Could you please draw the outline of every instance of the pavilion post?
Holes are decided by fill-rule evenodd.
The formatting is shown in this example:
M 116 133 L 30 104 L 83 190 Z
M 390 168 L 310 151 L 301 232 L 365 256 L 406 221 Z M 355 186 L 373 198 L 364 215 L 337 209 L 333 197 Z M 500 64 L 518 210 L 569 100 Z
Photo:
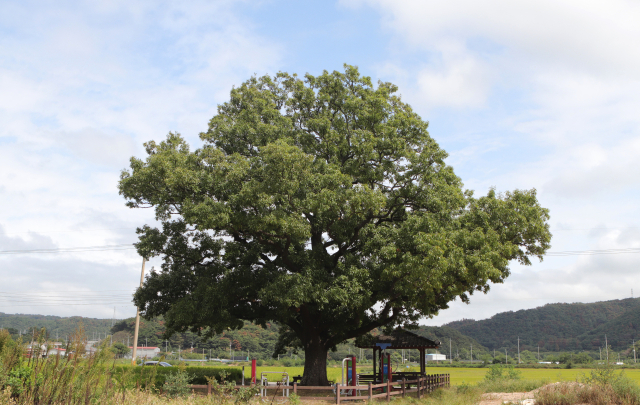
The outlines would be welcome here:
M 373 348 L 373 378 L 374 384 L 377 382 L 376 375 L 377 355 L 376 357 L 377 348 L 375 345 Z

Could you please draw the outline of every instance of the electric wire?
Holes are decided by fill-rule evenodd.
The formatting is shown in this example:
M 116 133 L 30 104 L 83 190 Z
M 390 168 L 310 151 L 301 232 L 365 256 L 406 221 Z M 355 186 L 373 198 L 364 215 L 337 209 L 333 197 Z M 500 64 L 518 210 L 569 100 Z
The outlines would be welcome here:
M 14 307 L 29 306 L 95 306 L 132 305 L 132 297 L 135 290 L 127 289 L 129 290 L 102 290 L 90 292 L 86 291 L 79 292 L 75 291 L 54 291 L 24 292 L 18 292 L 0 291 L 0 304 L 4 306 Z
M 548 252 L 544 255 L 558 257 L 563 256 L 586 255 L 608 255 L 619 254 L 636 253 L 640 253 L 640 248 L 627 248 L 625 249 L 612 249 L 594 250 L 572 251 L 566 251 Z
M 135 249 L 135 246 L 132 244 L 121 244 L 117 245 L 110 245 L 92 246 L 80 247 L 58 248 L 34 249 L 12 250 L 8 250 L 0 251 L 0 255 L 21 254 L 46 253 L 63 253 L 67 252 L 71 253 L 82 252 L 108 251 L 123 250 L 128 250 Z
M 130 250 L 135 249 L 134 244 L 121 244 L 119 245 L 110 245 L 94 246 L 80 247 L 58 248 L 38 249 L 10 250 L 0 251 L 0 255 L 21 254 L 56 253 L 71 253 L 84 252 L 107 251 Z M 640 248 L 626 248 L 622 249 L 583 250 L 569 251 L 551 251 L 546 253 L 545 256 L 562 256 L 585 255 L 606 255 L 617 254 L 640 253 Z

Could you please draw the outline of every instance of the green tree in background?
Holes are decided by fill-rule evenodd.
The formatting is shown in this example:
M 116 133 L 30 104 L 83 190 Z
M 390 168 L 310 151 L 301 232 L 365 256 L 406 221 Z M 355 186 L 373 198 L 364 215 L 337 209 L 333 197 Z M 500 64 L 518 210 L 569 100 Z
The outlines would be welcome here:
M 162 270 L 150 274 L 133 299 L 146 318 L 164 315 L 168 333 L 189 330 L 210 335 L 242 327 L 244 319 L 262 324 L 272 320 L 282 325 L 277 350 L 288 346 L 301 347 L 305 353 L 303 385 L 327 385 L 326 364 L 328 350 L 347 339 L 358 337 L 376 328 L 415 324 L 419 319 L 435 315 L 457 297 L 466 302 L 474 291 L 488 292 L 490 282 L 502 283 L 509 274 L 510 260 L 530 265 L 529 255 L 541 258 L 549 246 L 548 211 L 538 204 L 535 190 L 498 193 L 492 190 L 486 196 L 475 198 L 445 162 L 447 154 L 427 133 L 427 124 L 396 93 L 397 87 L 389 83 L 372 84 L 370 78 L 361 76 L 355 67 L 345 66 L 345 71 L 303 77 L 281 73 L 273 77 L 253 77 L 231 92 L 230 100 L 220 105 L 202 138 L 203 146 L 193 152 L 182 137 L 171 132 L 163 143 L 146 142 L 147 160 L 132 158 L 129 170 L 122 172 L 119 188 L 131 208 L 153 207 L 162 227 L 140 227 L 137 248 L 142 257 L 163 256 Z
M 115 342 L 110 348 L 110 349 L 114 355 L 115 355 L 119 358 L 121 358 L 128 354 L 131 350 L 130 348 L 125 345 L 119 342 Z

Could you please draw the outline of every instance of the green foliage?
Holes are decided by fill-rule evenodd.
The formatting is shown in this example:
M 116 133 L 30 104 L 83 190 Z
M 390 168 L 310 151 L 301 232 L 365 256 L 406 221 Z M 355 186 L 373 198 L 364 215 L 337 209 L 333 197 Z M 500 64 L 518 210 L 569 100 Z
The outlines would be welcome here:
M 26 389 L 25 387 L 29 382 L 32 376 L 33 369 L 23 362 L 9 371 L 7 377 L 4 383 L 6 387 L 10 388 L 13 395 L 15 396 L 19 396 L 24 393 Z
M 548 384 L 551 381 L 547 379 L 540 380 L 518 379 L 503 379 L 501 380 L 496 380 L 479 384 L 479 388 L 486 392 L 528 392 Z
M 448 355 L 449 340 L 451 339 L 452 348 L 468 348 L 473 345 L 474 354 L 477 350 L 478 353 L 485 352 L 488 350 L 477 341 L 463 334 L 456 329 L 446 326 L 442 326 L 438 327 L 434 326 L 420 326 L 414 333 L 433 340 L 442 342 L 442 354 L 446 351 Z
M 78 316 L 70 317 L 63 317 L 43 315 L 7 314 L 0 312 L 0 323 L 11 332 L 14 339 L 17 339 L 20 331 L 26 331 L 27 335 L 32 336 L 35 330 L 39 335 L 41 330 L 44 327 L 49 338 L 55 339 L 56 333 L 61 341 L 73 335 L 80 325 L 87 335 L 91 338 L 95 333 L 103 336 L 108 333 L 111 326 L 111 319 L 105 319 L 87 318 Z
M 424 396 L 419 400 L 412 398 L 407 398 L 403 400 L 398 399 L 394 399 L 394 402 L 404 403 L 426 405 L 462 405 L 477 404 L 481 398 L 481 391 L 475 387 L 467 386 L 461 390 L 459 385 L 457 389 L 438 389 L 432 392 L 430 395 Z
M 521 371 L 514 369 L 514 366 L 504 366 L 496 364 L 489 367 L 489 369 L 485 375 L 483 380 L 477 386 L 485 392 L 527 392 L 542 386 L 548 383 L 548 380 L 535 380 L 523 379 Z
M 354 67 L 345 65 L 345 71 L 302 77 L 281 72 L 274 77 L 254 77 L 232 90 L 229 101 L 220 105 L 202 138 L 204 145 L 194 152 L 180 135 L 170 133 L 164 142 L 146 142 L 147 159 L 131 158 L 130 170 L 122 172 L 119 188 L 130 208 L 153 207 L 162 227 L 139 227 L 138 251 L 143 257 L 163 256 L 163 268 L 150 274 L 133 299 L 147 319 L 164 314 L 168 334 L 190 330 L 209 336 L 245 326 L 244 320 L 263 325 L 272 320 L 281 325 L 276 354 L 288 347 L 304 348 L 317 367 L 313 382 L 305 375 L 302 383 L 324 385 L 329 382 L 323 374 L 328 349 L 377 328 L 416 324 L 418 320 L 436 313 L 457 297 L 466 302 L 475 291 L 487 292 L 491 283 L 501 283 L 508 276 L 511 259 L 529 265 L 531 256 L 541 257 L 549 247 L 548 211 L 539 205 L 535 190 L 517 190 L 500 194 L 491 189 L 487 195 L 476 199 L 446 163 L 447 153 L 429 136 L 426 123 L 397 94 L 397 87 L 390 83 L 374 84 Z
M 184 397 L 190 394 L 190 389 L 189 384 L 190 376 L 186 372 L 179 370 L 177 372 L 169 374 L 165 376 L 165 381 L 163 385 L 163 392 L 167 395 L 171 397 Z
M 582 378 L 582 382 L 586 384 L 605 385 L 612 385 L 616 381 L 624 375 L 621 371 L 617 371 L 610 363 L 604 363 L 602 364 L 598 364 L 590 371 L 588 375 L 584 375 Z
M 84 340 L 80 338 L 85 332 L 80 328 L 71 337 L 67 350 L 78 355 L 62 357 L 54 356 L 43 358 L 38 348 L 44 344 L 47 331 L 34 332 L 33 336 L 35 349 L 31 354 L 30 358 L 25 358 L 26 348 L 24 344 L 19 341 L 15 344 L 6 345 L 0 354 L 0 392 L 10 392 L 15 404 L 49 403 L 53 404 L 66 403 L 102 403 L 109 394 L 112 381 L 112 370 L 108 368 L 107 364 L 112 358 L 112 354 L 106 345 L 101 346 L 100 350 L 83 358 L 80 354 L 84 352 Z
M 576 383 L 568 383 L 556 384 L 545 387 L 535 394 L 536 404 L 543 405 L 576 405 L 580 404 L 625 405 L 640 405 L 640 386 L 634 381 L 625 376 L 623 373 L 617 374 L 607 367 L 604 367 L 584 379 L 582 384 Z
M 291 393 L 289 396 L 289 404 L 292 405 L 301 405 L 301 401 L 300 397 L 296 394 L 295 393 Z
M 446 325 L 477 341 L 490 350 L 503 350 L 506 346 L 512 354 L 516 349 L 519 336 L 521 350 L 537 351 L 538 346 L 544 352 L 581 351 L 597 351 L 605 345 L 605 335 L 607 335 L 609 344 L 616 350 L 627 350 L 640 328 L 640 298 L 630 299 L 615 300 L 585 304 L 580 303 L 564 304 L 549 304 L 533 309 L 503 312 L 495 315 L 489 319 L 479 321 L 469 320 L 455 321 Z M 632 358 L 633 354 L 630 349 L 627 354 Z M 580 363 L 574 359 L 572 363 Z M 585 357 L 581 360 L 588 361 Z
M 131 351 L 131 349 L 122 343 L 116 342 L 110 348 L 110 349 L 114 355 L 121 357 L 127 354 Z
M 507 366 L 505 367 L 497 364 L 490 366 L 488 371 L 485 375 L 485 381 L 508 380 L 517 380 L 521 379 L 521 371 L 515 370 L 513 366 Z
M 10 334 L 8 330 L 4 329 L 0 329 L 0 357 L 1 359 L 3 354 L 7 349 L 8 351 L 9 347 L 13 342 L 13 341 Z
M 162 387 L 168 377 L 180 371 L 180 367 L 140 366 L 114 366 L 115 374 L 131 372 L 131 380 L 133 384 L 139 383 L 145 387 L 148 382 L 157 388 Z M 200 385 L 207 384 L 208 379 L 213 378 L 220 382 L 224 379 L 232 381 L 241 381 L 242 377 L 242 370 L 239 368 L 198 367 L 187 367 L 182 370 L 188 375 L 188 382 L 191 384 Z M 149 378 L 152 372 L 155 373 L 152 382 Z
M 213 394 L 219 397 L 229 397 L 233 398 L 235 404 L 243 404 L 248 403 L 251 399 L 255 398 L 256 394 L 260 391 L 260 386 L 256 385 L 249 387 L 243 387 L 237 388 L 235 382 L 227 381 L 227 373 L 222 372 L 218 379 L 208 377 L 207 380 L 211 386 Z

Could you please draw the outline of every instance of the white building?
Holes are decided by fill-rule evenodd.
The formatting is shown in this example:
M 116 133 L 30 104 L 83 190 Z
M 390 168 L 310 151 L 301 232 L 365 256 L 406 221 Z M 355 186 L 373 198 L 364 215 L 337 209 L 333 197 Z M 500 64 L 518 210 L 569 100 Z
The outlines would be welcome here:
M 425 357 L 426 361 L 442 361 L 446 360 L 446 355 L 442 354 L 426 354 Z
M 59 355 L 62 357 L 66 355 L 66 351 L 64 348 L 58 347 L 53 347 L 55 348 L 50 348 L 48 352 L 47 353 L 48 356 L 55 356 Z
M 160 355 L 160 347 L 146 347 L 137 347 L 136 352 L 136 357 L 140 359 L 144 359 L 145 358 L 149 360 Z M 133 347 L 129 347 L 130 351 L 124 358 L 132 358 L 133 352 Z

